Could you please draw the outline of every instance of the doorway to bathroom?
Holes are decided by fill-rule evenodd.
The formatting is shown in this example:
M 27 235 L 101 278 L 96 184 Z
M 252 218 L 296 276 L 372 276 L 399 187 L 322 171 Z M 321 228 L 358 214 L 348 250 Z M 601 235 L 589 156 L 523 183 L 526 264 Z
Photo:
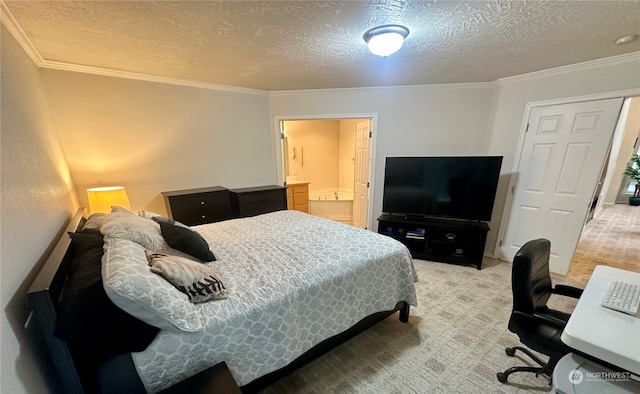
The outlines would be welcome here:
M 372 145 L 371 118 L 360 117 L 358 118 L 328 118 L 279 120 L 282 177 L 288 188 L 296 187 L 295 191 L 307 190 L 308 196 L 307 213 L 363 228 L 369 228 L 369 210 Z M 300 192 L 295 196 L 289 193 L 292 198 L 300 198 Z

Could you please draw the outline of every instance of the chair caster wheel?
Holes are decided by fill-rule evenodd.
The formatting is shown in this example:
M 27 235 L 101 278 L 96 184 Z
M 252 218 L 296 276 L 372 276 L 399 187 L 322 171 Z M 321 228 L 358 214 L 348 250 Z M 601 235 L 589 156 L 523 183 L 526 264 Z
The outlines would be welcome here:
M 516 349 L 514 348 L 506 348 L 505 351 L 506 355 L 513 357 L 515 355 Z
M 498 372 L 500 373 L 497 373 L 497 379 L 502 383 L 506 383 L 508 379 L 508 375 L 502 372 Z

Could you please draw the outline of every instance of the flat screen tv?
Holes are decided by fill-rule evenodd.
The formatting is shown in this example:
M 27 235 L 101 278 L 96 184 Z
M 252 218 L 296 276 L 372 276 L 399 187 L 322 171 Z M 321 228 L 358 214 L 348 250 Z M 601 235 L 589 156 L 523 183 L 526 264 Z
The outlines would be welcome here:
M 382 209 L 384 213 L 402 215 L 410 217 L 432 217 L 462 219 L 477 221 L 490 221 L 503 157 L 499 156 L 456 156 L 454 157 L 387 157 L 386 160 Z

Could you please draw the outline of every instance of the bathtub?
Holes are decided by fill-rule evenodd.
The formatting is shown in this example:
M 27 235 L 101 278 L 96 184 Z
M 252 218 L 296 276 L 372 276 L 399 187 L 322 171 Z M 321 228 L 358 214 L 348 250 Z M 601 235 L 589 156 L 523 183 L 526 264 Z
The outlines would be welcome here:
M 319 191 L 314 191 L 309 193 L 309 213 L 313 215 L 322 217 L 337 221 L 351 225 L 353 224 L 353 192 L 336 190 L 334 191 L 323 190 Z M 338 198 L 336 200 L 336 194 Z

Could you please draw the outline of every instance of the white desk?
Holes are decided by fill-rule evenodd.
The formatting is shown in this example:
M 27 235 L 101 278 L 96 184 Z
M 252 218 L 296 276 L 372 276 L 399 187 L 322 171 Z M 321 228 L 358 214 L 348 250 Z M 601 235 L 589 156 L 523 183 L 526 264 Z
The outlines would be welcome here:
M 640 382 L 631 379 L 626 377 L 608 377 L 601 375 L 597 378 L 590 377 L 590 374 L 600 374 L 613 373 L 614 371 L 587 359 L 573 353 L 569 353 L 560 360 L 554 369 L 552 381 L 553 387 L 552 393 L 557 394 L 635 394 L 640 393 Z M 576 374 L 577 370 L 581 374 Z
M 640 311 L 634 316 L 605 308 L 600 305 L 611 282 L 616 281 L 623 281 L 640 284 L 640 273 L 599 265 L 595 269 L 566 326 L 561 337 L 562 341 L 570 347 L 634 373 L 640 375 Z

